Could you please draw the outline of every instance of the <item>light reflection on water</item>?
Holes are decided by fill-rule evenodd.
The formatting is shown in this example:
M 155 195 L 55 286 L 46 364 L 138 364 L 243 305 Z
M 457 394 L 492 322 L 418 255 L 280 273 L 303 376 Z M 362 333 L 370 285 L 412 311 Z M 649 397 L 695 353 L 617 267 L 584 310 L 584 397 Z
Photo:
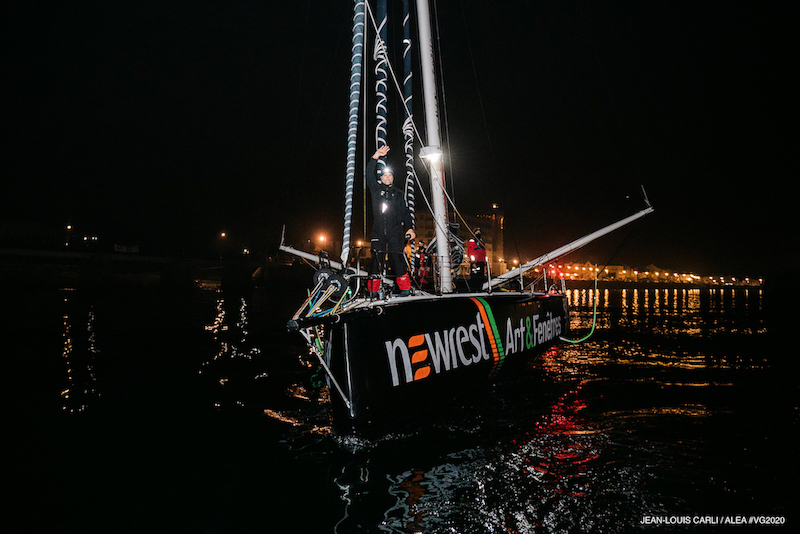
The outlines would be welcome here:
M 760 288 L 647 288 L 636 287 L 629 289 L 604 289 L 597 292 L 593 289 L 578 289 L 568 290 L 567 294 L 572 310 L 571 329 L 578 330 L 591 328 L 593 304 L 597 295 L 598 320 L 597 328 L 601 330 L 619 327 L 636 332 L 645 332 L 671 336 L 709 337 L 718 334 L 732 334 L 757 335 L 766 333 L 762 311 L 762 292 Z
M 657 481 L 670 478 L 665 473 L 684 470 L 704 456 L 704 445 L 687 432 L 672 441 L 637 437 L 663 425 L 675 429 L 727 412 L 694 401 L 640 406 L 642 398 L 624 407 L 603 408 L 603 397 L 612 393 L 608 378 L 594 368 L 603 363 L 602 348 L 595 347 L 553 349 L 545 355 L 542 369 L 554 389 L 544 395 L 527 392 L 502 393 L 483 406 L 483 417 L 475 427 L 474 413 L 463 420 L 460 428 L 448 427 L 457 435 L 452 441 L 468 446 L 439 446 L 439 454 L 403 454 L 402 447 L 414 447 L 416 439 L 428 443 L 425 432 L 380 443 L 370 453 L 352 456 L 335 479 L 345 505 L 344 515 L 334 531 L 338 533 L 362 532 L 365 524 L 379 525 L 381 531 L 402 533 L 487 532 L 551 533 L 570 532 L 629 532 L 643 515 L 686 513 L 681 495 L 660 493 Z M 646 377 L 643 382 L 657 389 L 706 388 L 713 384 L 694 382 L 659 382 Z M 384 462 L 392 465 L 408 463 L 408 468 L 383 473 L 378 466 Z M 529 388 L 523 383 L 536 377 L 535 373 L 510 386 Z M 376 495 L 392 496 L 391 504 L 376 501 Z M 640 389 L 639 379 L 626 382 Z M 540 403 L 550 397 L 544 409 Z
M 213 342 L 217 348 L 211 359 L 202 363 L 198 374 L 208 376 L 216 383 L 214 389 L 214 407 L 220 408 L 225 404 L 242 408 L 253 400 L 242 394 L 251 383 L 263 381 L 269 374 L 265 371 L 258 372 L 252 360 L 261 354 L 261 349 L 255 345 L 251 338 L 249 300 L 247 296 L 239 294 L 225 296 L 221 291 L 216 290 L 218 295 L 215 304 L 215 313 L 210 324 L 204 326 L 204 330 L 212 335 Z
M 61 292 L 63 297 L 62 334 L 62 357 L 65 373 L 65 383 L 61 391 L 62 409 L 69 413 L 78 413 L 86 411 L 100 395 L 97 388 L 96 366 L 99 355 L 95 329 L 95 307 L 76 298 L 72 291 L 66 289 Z
M 434 452 L 416 455 L 403 449 L 431 439 L 424 430 L 379 442 L 334 470 L 345 513 L 335 529 L 336 533 L 363 532 L 366 524 L 379 527 L 380 531 L 401 533 L 488 532 L 552 533 L 569 532 L 630 532 L 643 516 L 710 512 L 702 503 L 724 508 L 730 499 L 752 490 L 728 470 L 726 456 L 734 430 L 724 425 L 741 416 L 725 400 L 741 395 L 741 385 L 731 371 L 759 372 L 767 366 L 761 343 L 764 330 L 759 293 L 635 287 L 631 289 L 571 290 L 569 295 L 573 308 L 572 334 L 581 334 L 591 327 L 593 299 L 598 296 L 597 335 L 581 345 L 562 345 L 552 350 L 511 387 L 500 386 L 487 402 L 458 421 L 430 430 L 434 435 L 445 428 L 457 436 Z M 704 428 L 722 424 L 721 436 L 709 439 Z M 760 415 L 747 413 L 750 423 Z M 391 461 L 381 457 L 391 451 Z
M 599 289 L 597 331 L 587 343 L 559 346 L 518 376 L 509 376 L 486 392 L 445 413 L 443 421 L 371 442 L 346 442 L 331 435 L 328 389 L 315 385 L 302 344 L 282 335 L 284 314 L 270 311 L 274 303 L 264 293 L 248 295 L 204 292 L 201 320 L 191 326 L 200 339 L 193 368 L 216 412 L 224 415 L 247 409 L 260 415 L 248 425 L 281 424 L 280 429 L 268 437 L 286 453 L 261 473 L 264 483 L 301 477 L 309 471 L 328 473 L 327 501 L 313 503 L 336 518 L 323 531 L 345 534 L 357 532 L 438 533 L 518 532 L 523 533 L 630 532 L 643 516 L 745 511 L 731 506 L 757 502 L 753 513 L 766 514 L 782 511 L 767 504 L 761 472 L 755 481 L 743 470 L 731 471 L 731 464 L 757 463 L 766 435 L 780 452 L 783 434 L 763 421 L 768 388 L 748 389 L 741 377 L 756 377 L 769 367 L 762 345 L 764 330 L 759 291 L 639 288 Z M 99 387 L 95 366 L 98 360 L 108 360 L 106 349 L 113 339 L 106 308 L 64 292 L 61 359 L 65 363 L 63 404 L 66 411 L 87 410 L 109 386 Z M 571 337 L 578 338 L 591 328 L 594 289 L 569 290 L 572 307 Z M 296 507 L 280 490 L 265 489 L 272 510 Z M 255 455 L 241 462 L 256 467 L 263 460 Z M 740 398 L 752 399 L 752 408 L 742 411 Z M 219 449 L 238 450 L 239 443 L 227 443 Z M 131 326 L 132 337 L 148 331 Z M 740 429 L 752 429 L 758 440 Z M 762 476 L 774 479 L 774 470 Z
M 586 504 L 592 501 L 592 494 L 601 490 L 591 472 L 598 468 L 606 436 L 581 417 L 580 412 L 586 407 L 578 386 L 560 396 L 544 415 L 534 422 L 531 429 L 494 447 L 480 446 L 448 454 L 445 462 L 426 470 L 413 469 L 392 477 L 389 492 L 397 498 L 396 505 L 388 510 L 383 526 L 393 532 L 445 532 L 451 527 L 457 531 L 486 532 L 554 532 L 578 527 L 589 531 L 603 521 L 587 509 Z

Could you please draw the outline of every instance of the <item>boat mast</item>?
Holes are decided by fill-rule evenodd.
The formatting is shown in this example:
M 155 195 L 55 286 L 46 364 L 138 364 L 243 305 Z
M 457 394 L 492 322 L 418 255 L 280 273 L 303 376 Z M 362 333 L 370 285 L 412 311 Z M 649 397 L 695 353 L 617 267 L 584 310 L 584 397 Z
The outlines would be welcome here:
M 434 63 L 434 51 L 432 38 L 428 0 L 416 0 L 419 37 L 419 44 L 421 55 L 421 69 L 427 139 L 427 145 L 421 149 L 421 157 L 427 160 L 430 167 L 430 174 L 436 237 L 436 253 L 439 269 L 440 288 L 442 293 L 452 293 L 451 261 L 449 246 L 447 207 L 445 200 L 444 174 L 439 130 Z

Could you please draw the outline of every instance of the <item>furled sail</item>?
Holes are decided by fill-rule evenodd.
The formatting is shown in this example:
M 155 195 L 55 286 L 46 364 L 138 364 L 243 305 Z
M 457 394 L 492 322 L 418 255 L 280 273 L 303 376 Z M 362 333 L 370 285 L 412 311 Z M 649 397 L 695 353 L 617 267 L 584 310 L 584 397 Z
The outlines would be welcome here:
M 361 92 L 363 60 L 363 52 L 365 21 L 365 0 L 355 0 L 354 9 L 350 85 L 350 96 L 347 161 L 346 166 L 345 206 L 344 233 L 341 254 L 342 264 L 346 265 L 349 254 L 353 208 L 353 195 L 355 174 L 359 104 Z

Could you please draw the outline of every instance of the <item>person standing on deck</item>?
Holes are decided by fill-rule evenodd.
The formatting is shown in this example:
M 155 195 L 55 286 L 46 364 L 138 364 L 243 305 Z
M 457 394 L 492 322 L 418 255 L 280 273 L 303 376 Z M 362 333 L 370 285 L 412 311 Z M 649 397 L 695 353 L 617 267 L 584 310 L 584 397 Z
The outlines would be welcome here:
M 479 289 L 485 280 L 486 276 L 486 250 L 483 242 L 480 228 L 476 228 L 473 232 L 474 236 L 468 240 L 467 251 L 471 267 L 470 272 L 471 281 L 475 283 Z
M 411 282 L 403 255 L 404 238 L 413 240 L 416 236 L 413 226 L 411 215 L 405 203 L 402 191 L 393 186 L 393 173 L 386 167 L 382 173 L 378 171 L 378 160 L 386 155 L 390 149 L 388 145 L 382 145 L 373 155 L 366 167 L 367 183 L 372 201 L 373 217 L 372 238 L 371 236 L 372 259 L 370 271 L 371 277 L 368 282 L 368 290 L 371 296 L 378 292 L 380 287 L 380 275 L 384 269 L 386 256 L 396 276 L 396 280 L 401 297 L 410 294 Z M 402 231 L 405 224 L 405 233 Z

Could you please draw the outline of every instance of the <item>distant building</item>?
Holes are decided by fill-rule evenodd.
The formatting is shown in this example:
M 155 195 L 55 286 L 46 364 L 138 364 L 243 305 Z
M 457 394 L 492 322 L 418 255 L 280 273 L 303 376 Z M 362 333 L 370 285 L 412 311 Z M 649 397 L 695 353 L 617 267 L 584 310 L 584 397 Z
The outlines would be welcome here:
M 606 280 L 623 281 L 631 281 L 635 280 L 633 271 L 629 266 L 619 265 L 607 265 L 600 274 L 602 278 Z
M 50 224 L 40 221 L 2 221 L 0 224 L 0 247 L 15 248 L 21 248 L 44 249 L 56 247 L 60 241 L 58 228 Z

